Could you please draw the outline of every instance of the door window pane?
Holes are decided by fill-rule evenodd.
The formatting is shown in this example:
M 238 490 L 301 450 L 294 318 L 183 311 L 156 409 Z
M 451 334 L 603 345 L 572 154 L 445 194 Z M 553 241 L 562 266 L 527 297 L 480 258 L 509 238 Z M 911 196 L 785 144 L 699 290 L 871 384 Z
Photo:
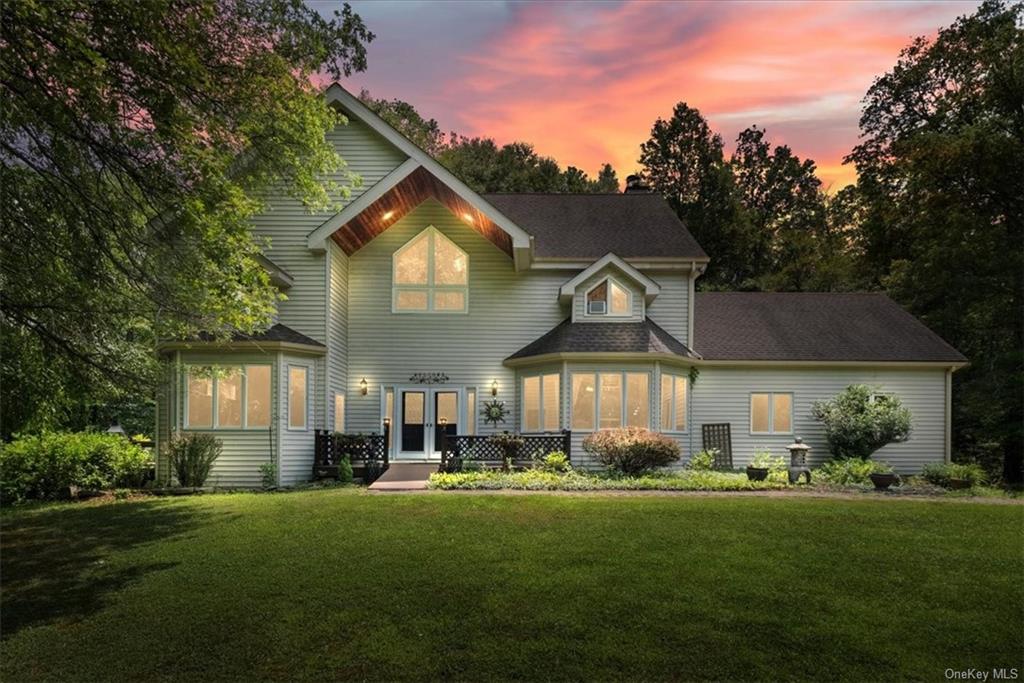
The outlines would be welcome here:
M 773 431 L 781 433 L 787 433 L 792 431 L 792 398 L 791 394 L 781 393 L 773 395 Z
M 403 392 L 401 432 L 401 450 L 408 452 L 420 452 L 424 450 L 425 427 L 424 420 L 425 396 L 424 392 Z
M 242 427 L 242 373 L 238 367 L 232 368 L 223 368 L 217 378 L 216 384 L 217 388 L 217 423 L 219 427 Z
M 476 393 L 475 389 L 468 389 L 466 392 L 466 418 L 465 433 L 469 435 L 475 435 L 476 415 Z
M 269 427 L 271 418 L 271 365 L 256 365 L 246 367 L 246 426 L 251 427 Z
M 543 429 L 546 431 L 558 431 L 560 427 L 560 418 L 559 414 L 560 406 L 560 376 L 556 374 L 543 375 Z
M 385 406 L 384 411 L 385 417 L 391 420 L 391 427 L 388 431 L 388 437 L 387 446 L 389 453 L 392 446 L 394 428 L 396 424 L 394 420 L 394 389 L 386 389 L 385 394 Z
M 345 429 L 345 395 L 342 393 L 335 393 L 334 400 L 334 430 L 338 432 L 343 432 Z
M 458 435 L 458 392 L 446 391 L 434 393 L 435 412 L 434 417 L 434 451 L 440 452 L 442 445 L 442 434 L 446 433 L 450 436 Z
M 524 378 L 523 385 L 523 430 L 527 432 L 535 432 L 540 430 L 540 377 L 535 376 Z
M 622 375 L 617 373 L 601 373 L 600 378 L 600 400 L 599 404 L 600 416 L 600 422 L 599 426 L 601 429 L 616 428 L 622 426 Z
M 770 394 L 751 394 L 751 431 L 765 433 L 769 432 L 770 422 L 769 416 L 770 406 Z
M 197 428 L 212 427 L 213 421 L 213 381 L 211 377 L 200 376 L 196 371 L 190 371 L 188 378 L 188 399 L 187 426 Z
M 572 376 L 572 430 L 593 431 L 595 427 L 595 409 L 596 403 L 595 374 L 574 374 Z
M 647 373 L 626 373 L 626 426 L 648 428 L 650 424 L 649 417 L 649 406 L 650 402 L 648 386 L 649 380 Z
M 289 428 L 296 429 L 305 429 L 307 422 L 307 369 L 302 367 L 289 367 L 288 401 L 289 409 Z
M 609 309 L 612 314 L 624 315 L 629 313 L 629 294 L 625 289 L 613 282 L 610 282 L 610 300 Z
M 675 393 L 675 429 L 678 431 L 685 431 L 687 423 L 687 390 L 688 382 L 686 378 L 677 376 L 674 377 Z

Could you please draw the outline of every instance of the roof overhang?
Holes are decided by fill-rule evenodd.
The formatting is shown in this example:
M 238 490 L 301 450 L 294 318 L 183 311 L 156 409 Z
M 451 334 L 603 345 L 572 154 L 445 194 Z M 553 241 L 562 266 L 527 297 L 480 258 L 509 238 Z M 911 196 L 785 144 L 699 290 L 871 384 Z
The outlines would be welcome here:
M 271 283 L 280 289 L 289 289 L 294 283 L 294 277 L 287 271 L 262 254 L 258 254 L 255 258 L 267 272 L 269 276 Z
M 649 304 L 661 291 L 660 285 L 642 273 L 623 259 L 613 253 L 609 253 L 592 263 L 561 287 L 559 293 L 560 302 L 566 303 L 572 299 L 578 286 L 608 266 L 613 266 L 627 276 L 644 289 L 645 301 Z
M 959 363 L 926 361 L 869 361 L 745 360 L 712 360 L 700 358 L 689 358 L 669 353 L 601 352 L 559 352 L 506 360 L 502 363 L 508 367 L 520 367 L 561 361 L 592 362 L 661 362 L 685 366 L 708 367 L 781 368 L 861 368 L 935 370 L 948 368 L 954 371 L 966 366 L 968 363 Z
M 303 344 L 294 342 L 270 341 L 228 341 L 224 342 L 210 341 L 174 341 L 157 344 L 157 352 L 173 351 L 226 352 L 284 352 L 320 356 L 325 355 L 327 351 L 326 347 L 318 345 Z

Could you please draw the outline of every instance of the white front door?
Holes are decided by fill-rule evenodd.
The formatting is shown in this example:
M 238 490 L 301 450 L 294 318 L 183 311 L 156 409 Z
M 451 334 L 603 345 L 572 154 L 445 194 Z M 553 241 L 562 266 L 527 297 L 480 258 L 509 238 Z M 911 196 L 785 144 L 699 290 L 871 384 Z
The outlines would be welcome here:
M 440 459 L 442 432 L 452 435 L 458 434 L 460 415 L 461 389 L 443 388 L 417 388 L 399 388 L 395 419 L 392 424 L 397 424 L 395 436 L 397 440 L 396 459 Z

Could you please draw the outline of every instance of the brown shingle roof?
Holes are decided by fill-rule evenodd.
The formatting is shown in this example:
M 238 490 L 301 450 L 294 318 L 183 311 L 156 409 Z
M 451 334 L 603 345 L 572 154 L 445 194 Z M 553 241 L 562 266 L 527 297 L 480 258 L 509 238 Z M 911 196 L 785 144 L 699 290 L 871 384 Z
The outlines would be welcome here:
M 917 319 L 883 294 L 863 293 L 789 293 L 703 292 L 696 294 L 694 318 L 694 346 L 703 358 L 710 360 L 771 360 L 917 362 L 966 362 L 965 357 Z
M 307 345 L 326 349 L 325 345 L 293 329 L 282 324 L 276 324 L 263 332 L 252 335 L 236 334 L 232 335 L 232 341 L 239 342 L 281 342 Z M 214 336 L 207 334 L 199 334 L 199 341 L 215 341 Z
M 597 352 L 667 353 L 689 358 L 695 356 L 685 345 L 650 320 L 636 323 L 575 323 L 567 319 L 546 334 L 509 356 L 506 360 L 518 359 L 554 353 Z
M 624 258 L 667 257 L 706 259 L 707 255 L 661 196 L 646 193 L 611 194 L 498 193 L 482 195 L 484 199 L 533 237 L 537 257 L 583 258 L 596 259 L 610 252 Z

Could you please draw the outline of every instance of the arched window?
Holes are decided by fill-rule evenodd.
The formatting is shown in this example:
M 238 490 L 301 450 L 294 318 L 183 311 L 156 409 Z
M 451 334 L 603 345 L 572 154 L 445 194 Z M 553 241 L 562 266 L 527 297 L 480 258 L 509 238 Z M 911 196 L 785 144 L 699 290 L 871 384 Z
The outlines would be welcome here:
M 588 315 L 599 315 L 628 316 L 631 312 L 631 296 L 629 291 L 610 278 L 606 278 L 586 292 L 586 310 Z
M 393 311 L 403 313 L 465 313 L 468 309 L 468 255 L 453 242 L 431 225 L 399 249 L 393 256 Z

